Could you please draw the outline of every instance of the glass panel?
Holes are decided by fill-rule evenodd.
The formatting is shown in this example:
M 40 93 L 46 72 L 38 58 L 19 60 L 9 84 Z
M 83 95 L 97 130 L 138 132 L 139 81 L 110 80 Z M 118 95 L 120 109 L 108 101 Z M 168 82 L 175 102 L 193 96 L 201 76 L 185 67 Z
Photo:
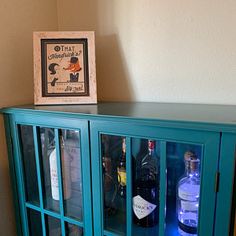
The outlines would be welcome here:
M 56 156 L 55 139 L 54 130 L 49 128 L 40 128 L 41 150 L 41 155 L 42 169 L 43 173 L 41 174 L 42 178 L 43 195 L 44 199 L 44 208 L 54 211 L 59 212 L 59 185 L 58 181 L 57 162 Z
M 22 150 L 22 160 L 25 184 L 25 189 L 26 201 L 30 202 L 32 204 L 40 206 L 39 205 L 39 194 L 38 190 L 37 173 L 35 157 L 34 139 L 33 136 L 33 128 L 32 126 L 20 125 L 19 127 L 20 135 L 20 139 Z
M 137 236 L 149 235 L 158 236 L 159 208 L 159 199 L 160 177 L 160 143 L 152 139 L 143 139 L 134 138 L 132 141 L 132 159 L 133 169 L 132 167 L 133 183 L 133 234 Z
M 79 227 L 79 226 L 68 223 L 65 223 L 66 236 L 82 236 L 84 235 L 83 230 L 84 229 Z
M 60 236 L 62 235 L 61 230 L 61 224 L 59 219 L 49 216 L 45 215 L 45 220 L 46 232 L 47 236 Z
M 34 210 L 28 208 L 27 210 L 28 218 L 29 234 L 32 235 L 37 236 L 41 236 L 43 235 L 42 231 L 41 214 L 41 213 Z
M 63 185 L 64 207 L 65 215 L 81 220 L 82 220 L 82 190 L 81 167 L 80 143 L 80 135 L 79 131 L 71 130 L 61 130 L 60 134 L 61 134 L 60 138 L 61 160 L 62 165 Z
M 200 189 L 200 168 L 202 157 L 201 158 L 202 150 L 202 146 L 198 145 L 185 144 L 181 143 L 167 142 L 167 192 L 166 205 L 167 209 L 166 214 L 166 230 L 165 235 L 171 236 L 175 235 L 186 236 L 197 236 L 198 216 L 198 212 Z
M 125 234 L 126 230 L 126 157 L 125 138 L 119 136 L 107 135 L 102 135 L 101 138 L 102 141 L 101 145 L 102 149 L 101 151 L 102 155 L 103 181 L 103 187 L 104 217 L 104 229 L 115 232 L 118 234 Z

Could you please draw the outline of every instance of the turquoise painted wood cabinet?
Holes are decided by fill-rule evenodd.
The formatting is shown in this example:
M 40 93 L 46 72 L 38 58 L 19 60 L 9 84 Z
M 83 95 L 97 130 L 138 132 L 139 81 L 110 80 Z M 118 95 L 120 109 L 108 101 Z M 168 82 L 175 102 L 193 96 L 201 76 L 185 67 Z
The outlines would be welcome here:
M 1 109 L 4 116 L 9 155 L 9 160 L 14 198 L 18 235 L 28 236 L 48 235 L 93 236 L 143 235 L 154 236 L 220 236 L 233 235 L 233 226 L 235 210 L 235 195 L 233 190 L 235 182 L 236 107 L 229 106 L 173 104 L 141 103 L 103 103 L 96 105 L 66 106 L 24 106 Z

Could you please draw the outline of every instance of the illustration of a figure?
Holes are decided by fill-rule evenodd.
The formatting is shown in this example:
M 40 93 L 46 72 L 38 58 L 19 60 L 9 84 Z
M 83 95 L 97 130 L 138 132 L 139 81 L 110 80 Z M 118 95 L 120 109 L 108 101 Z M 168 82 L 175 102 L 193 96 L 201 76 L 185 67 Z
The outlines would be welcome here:
M 79 60 L 77 57 L 71 57 L 69 64 L 67 68 L 62 68 L 65 70 L 69 70 L 71 72 L 70 75 L 70 81 L 68 82 L 78 82 L 79 77 L 79 73 L 78 72 L 82 69 L 80 65 Z
M 51 75 L 56 75 L 57 71 L 56 73 L 56 67 L 59 66 L 57 63 L 52 63 L 48 66 L 48 70 L 49 70 Z M 52 81 L 51 82 L 51 86 L 55 86 L 55 84 L 58 79 L 57 77 L 54 77 Z

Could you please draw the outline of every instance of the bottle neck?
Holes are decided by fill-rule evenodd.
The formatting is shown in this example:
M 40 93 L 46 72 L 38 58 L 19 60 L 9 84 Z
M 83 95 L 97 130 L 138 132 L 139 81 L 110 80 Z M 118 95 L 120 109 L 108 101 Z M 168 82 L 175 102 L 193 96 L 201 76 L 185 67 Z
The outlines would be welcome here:
M 188 174 L 187 172 L 188 177 L 191 177 L 195 176 L 195 177 L 199 176 L 199 170 L 189 170 Z
M 153 149 L 149 149 L 148 152 L 150 156 L 153 156 L 154 154 L 154 150 Z
M 186 176 L 191 177 L 196 176 L 194 177 L 198 177 L 199 175 L 199 159 L 195 160 L 186 160 L 185 163 L 185 168 Z
M 148 151 L 149 155 L 152 155 L 150 156 L 154 155 L 155 149 L 155 142 L 151 140 L 149 140 L 148 143 Z
M 185 160 L 185 175 L 188 176 L 189 175 L 191 170 L 190 169 L 190 160 Z

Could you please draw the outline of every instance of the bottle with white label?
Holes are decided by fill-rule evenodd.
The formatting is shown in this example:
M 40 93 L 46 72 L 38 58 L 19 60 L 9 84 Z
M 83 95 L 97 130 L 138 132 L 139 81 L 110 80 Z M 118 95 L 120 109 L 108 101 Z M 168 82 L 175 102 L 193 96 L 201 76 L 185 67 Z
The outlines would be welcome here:
M 70 166 L 70 157 L 67 152 L 64 148 L 64 143 L 62 140 L 61 145 L 61 158 L 62 168 L 63 188 L 63 195 L 64 199 L 69 199 L 71 196 L 71 185 Z M 50 173 L 51 186 L 52 198 L 55 200 L 59 200 L 59 188 L 58 171 L 57 164 L 56 147 L 51 153 L 49 157 Z
M 199 167 L 200 161 L 197 157 L 193 152 L 185 152 L 185 173 L 184 177 L 180 179 L 178 183 L 177 190 L 177 209 L 179 232 L 180 236 L 197 236 L 198 216 L 199 199 L 200 191 L 200 180 Z
M 134 223 L 140 226 L 145 227 L 152 227 L 158 223 L 159 195 L 159 159 L 155 151 L 155 141 L 151 140 L 148 140 L 148 151 L 147 155 L 143 156 L 139 156 L 136 161 L 136 179 L 134 184 L 133 211 L 133 215 Z

